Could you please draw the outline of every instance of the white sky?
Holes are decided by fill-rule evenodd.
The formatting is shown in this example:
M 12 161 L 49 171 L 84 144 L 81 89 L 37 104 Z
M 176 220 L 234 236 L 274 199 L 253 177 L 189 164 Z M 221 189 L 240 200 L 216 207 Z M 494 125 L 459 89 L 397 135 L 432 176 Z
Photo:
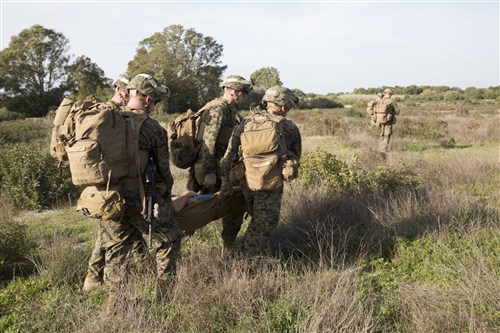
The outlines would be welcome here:
M 247 77 L 257 69 L 270 66 L 276 67 L 285 86 L 300 89 L 307 93 L 349 92 L 358 87 L 425 85 L 441 85 L 464 88 L 471 86 L 483 88 L 500 85 L 499 28 L 500 7 L 498 0 L 474 1 L 294 1 L 83 1 L 17 1 L 1 0 L 1 49 L 8 47 L 11 37 L 36 24 L 63 33 L 70 43 L 70 53 L 76 56 L 85 55 L 103 69 L 107 77 L 114 78 L 126 71 L 127 63 L 133 59 L 139 42 L 170 25 L 179 24 L 213 38 L 224 47 L 222 63 L 228 67 L 224 75 L 237 74 Z

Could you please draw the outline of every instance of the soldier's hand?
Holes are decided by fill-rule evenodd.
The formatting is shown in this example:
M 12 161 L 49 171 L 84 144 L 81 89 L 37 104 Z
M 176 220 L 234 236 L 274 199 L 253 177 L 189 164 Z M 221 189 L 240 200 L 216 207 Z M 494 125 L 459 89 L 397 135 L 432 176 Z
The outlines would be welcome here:
M 217 179 L 216 174 L 214 173 L 209 173 L 208 175 L 207 173 L 204 179 L 204 185 L 203 183 L 204 188 L 208 190 L 212 190 L 215 186 Z

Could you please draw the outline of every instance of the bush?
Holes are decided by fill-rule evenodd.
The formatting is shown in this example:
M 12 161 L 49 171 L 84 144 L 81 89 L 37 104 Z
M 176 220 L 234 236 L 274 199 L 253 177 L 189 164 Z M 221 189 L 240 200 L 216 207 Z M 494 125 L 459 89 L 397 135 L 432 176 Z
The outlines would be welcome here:
M 13 121 L 0 122 L 0 144 L 11 144 L 23 142 L 31 142 L 35 140 L 43 140 L 45 141 L 48 135 L 48 126 L 42 122 L 38 123 L 28 120 L 17 120 Z
M 344 115 L 347 117 L 356 117 L 360 118 L 364 117 L 366 112 L 359 110 L 359 108 L 355 107 L 351 107 L 353 108 L 346 108 L 344 111 Z
M 307 96 L 303 99 L 300 100 L 297 106 L 298 109 L 309 109 L 320 108 L 324 109 L 335 108 L 342 108 L 343 106 L 341 103 L 337 102 L 334 98 L 330 97 L 326 97 L 322 95 L 314 95 L 310 96 Z
M 0 122 L 11 120 L 22 119 L 24 119 L 24 115 L 21 114 L 16 112 L 11 111 L 4 107 L 3 107 L 1 108 L 0 109 Z
M 11 199 L 17 208 L 28 209 L 39 209 L 52 207 L 61 202 L 65 202 L 69 199 L 76 197 L 79 191 L 71 182 L 69 170 L 57 168 L 54 160 L 49 154 L 47 148 L 39 144 L 19 144 L 15 145 L 7 145 L 0 148 L 0 154 L 2 158 L 0 161 L 0 194 Z
M 319 148 L 317 151 L 304 156 L 301 161 L 301 170 L 307 170 L 307 172 L 301 172 L 298 181 L 306 188 L 310 188 L 317 187 L 325 189 L 330 192 L 351 192 L 361 194 L 373 194 L 381 191 L 386 192 L 394 191 L 402 189 L 413 190 L 417 190 L 421 183 L 420 178 L 409 168 L 403 168 L 399 170 L 394 170 L 385 165 L 380 165 L 376 171 L 365 171 L 360 169 L 356 164 L 350 166 L 345 162 L 339 160 L 336 156 Z
M 9 201 L 3 198 L 0 198 L 0 274 L 4 275 L 12 270 L 14 266 L 24 260 L 29 249 L 26 232 L 26 226 L 13 220 L 13 206 Z
M 26 280 L 17 279 L 12 282 L 4 289 L 0 290 L 0 331 L 5 332 L 21 332 L 26 331 L 26 312 L 30 309 L 32 304 L 42 298 L 44 294 L 48 289 L 48 284 L 45 282 L 38 279 L 30 278 Z
M 398 123 L 398 134 L 403 137 L 422 140 L 425 140 L 439 143 L 439 146 L 446 148 L 453 148 L 455 144 L 455 140 L 451 137 L 447 135 L 447 128 L 448 124 L 443 121 L 436 121 L 432 123 L 427 123 L 420 121 L 414 121 L 403 119 Z

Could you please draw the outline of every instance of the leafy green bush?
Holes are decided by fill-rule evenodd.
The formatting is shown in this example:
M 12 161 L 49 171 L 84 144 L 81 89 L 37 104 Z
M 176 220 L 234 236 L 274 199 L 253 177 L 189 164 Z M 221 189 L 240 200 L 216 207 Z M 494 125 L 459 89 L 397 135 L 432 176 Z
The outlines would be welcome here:
M 0 194 L 9 198 L 13 201 L 16 207 L 24 209 L 37 209 L 50 207 L 74 197 L 78 194 L 79 189 L 72 185 L 69 174 L 69 170 L 57 168 L 54 159 L 49 155 L 47 147 L 39 144 L 18 144 L 14 145 L 7 145 L 0 148 L 0 154 L 2 158 L 0 161 Z
M 22 119 L 24 118 L 24 115 L 21 114 L 16 112 L 11 111 L 4 107 L 3 107 L 1 108 L 0 109 L 0 122 L 11 120 Z
M 0 144 L 16 143 L 25 142 L 30 142 L 36 140 L 45 140 L 48 135 L 48 126 L 42 122 L 38 123 L 28 120 L 17 120 L 13 121 L 8 121 L 0 122 Z
M 5 332 L 21 332 L 26 331 L 26 313 L 33 303 L 42 298 L 48 287 L 48 283 L 38 279 L 30 278 L 28 279 L 17 279 L 13 281 L 4 289 L 0 290 L 0 331 Z
M 446 148 L 453 148 L 455 145 L 455 140 L 451 137 L 447 135 L 447 123 L 443 121 L 436 121 L 431 123 L 427 123 L 422 121 L 414 121 L 406 119 L 402 119 L 398 124 L 398 130 L 397 128 L 398 135 L 408 138 L 437 142 L 441 147 Z
M 404 100 L 405 107 L 406 106 L 417 106 L 417 101 L 414 99 L 410 97 L 406 96 Z
M 358 107 L 353 107 L 349 108 L 346 108 L 344 111 L 344 115 L 347 117 L 363 117 L 365 116 L 365 112 L 360 110 Z
M 20 223 L 14 221 L 12 212 L 13 208 L 12 204 L 8 200 L 0 198 L 0 273 L 4 274 L 8 272 L 17 264 L 24 260 L 29 249 L 26 232 L 26 226 Z
M 327 97 L 323 95 L 309 94 L 307 96 L 300 100 L 297 106 L 298 109 L 308 109 L 321 108 L 325 109 L 334 108 L 341 108 L 344 106 L 333 97 Z
M 298 181 L 306 188 L 312 188 L 317 187 L 325 189 L 331 192 L 352 192 L 361 194 L 393 191 L 401 189 L 417 190 L 421 183 L 420 179 L 410 168 L 403 168 L 399 170 L 392 170 L 388 166 L 382 165 L 375 171 L 365 171 L 354 165 L 350 166 L 345 162 L 339 160 L 336 156 L 321 149 L 318 150 L 303 157 L 301 161 L 301 171 Z

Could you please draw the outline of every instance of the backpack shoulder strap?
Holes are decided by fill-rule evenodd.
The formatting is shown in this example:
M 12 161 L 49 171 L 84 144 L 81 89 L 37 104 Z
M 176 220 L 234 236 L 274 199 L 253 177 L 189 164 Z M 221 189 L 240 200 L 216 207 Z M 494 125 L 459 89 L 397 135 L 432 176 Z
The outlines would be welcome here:
M 227 104 L 227 102 L 222 98 L 217 98 L 205 104 L 197 113 L 198 113 L 202 112 L 206 110 L 222 104 Z

